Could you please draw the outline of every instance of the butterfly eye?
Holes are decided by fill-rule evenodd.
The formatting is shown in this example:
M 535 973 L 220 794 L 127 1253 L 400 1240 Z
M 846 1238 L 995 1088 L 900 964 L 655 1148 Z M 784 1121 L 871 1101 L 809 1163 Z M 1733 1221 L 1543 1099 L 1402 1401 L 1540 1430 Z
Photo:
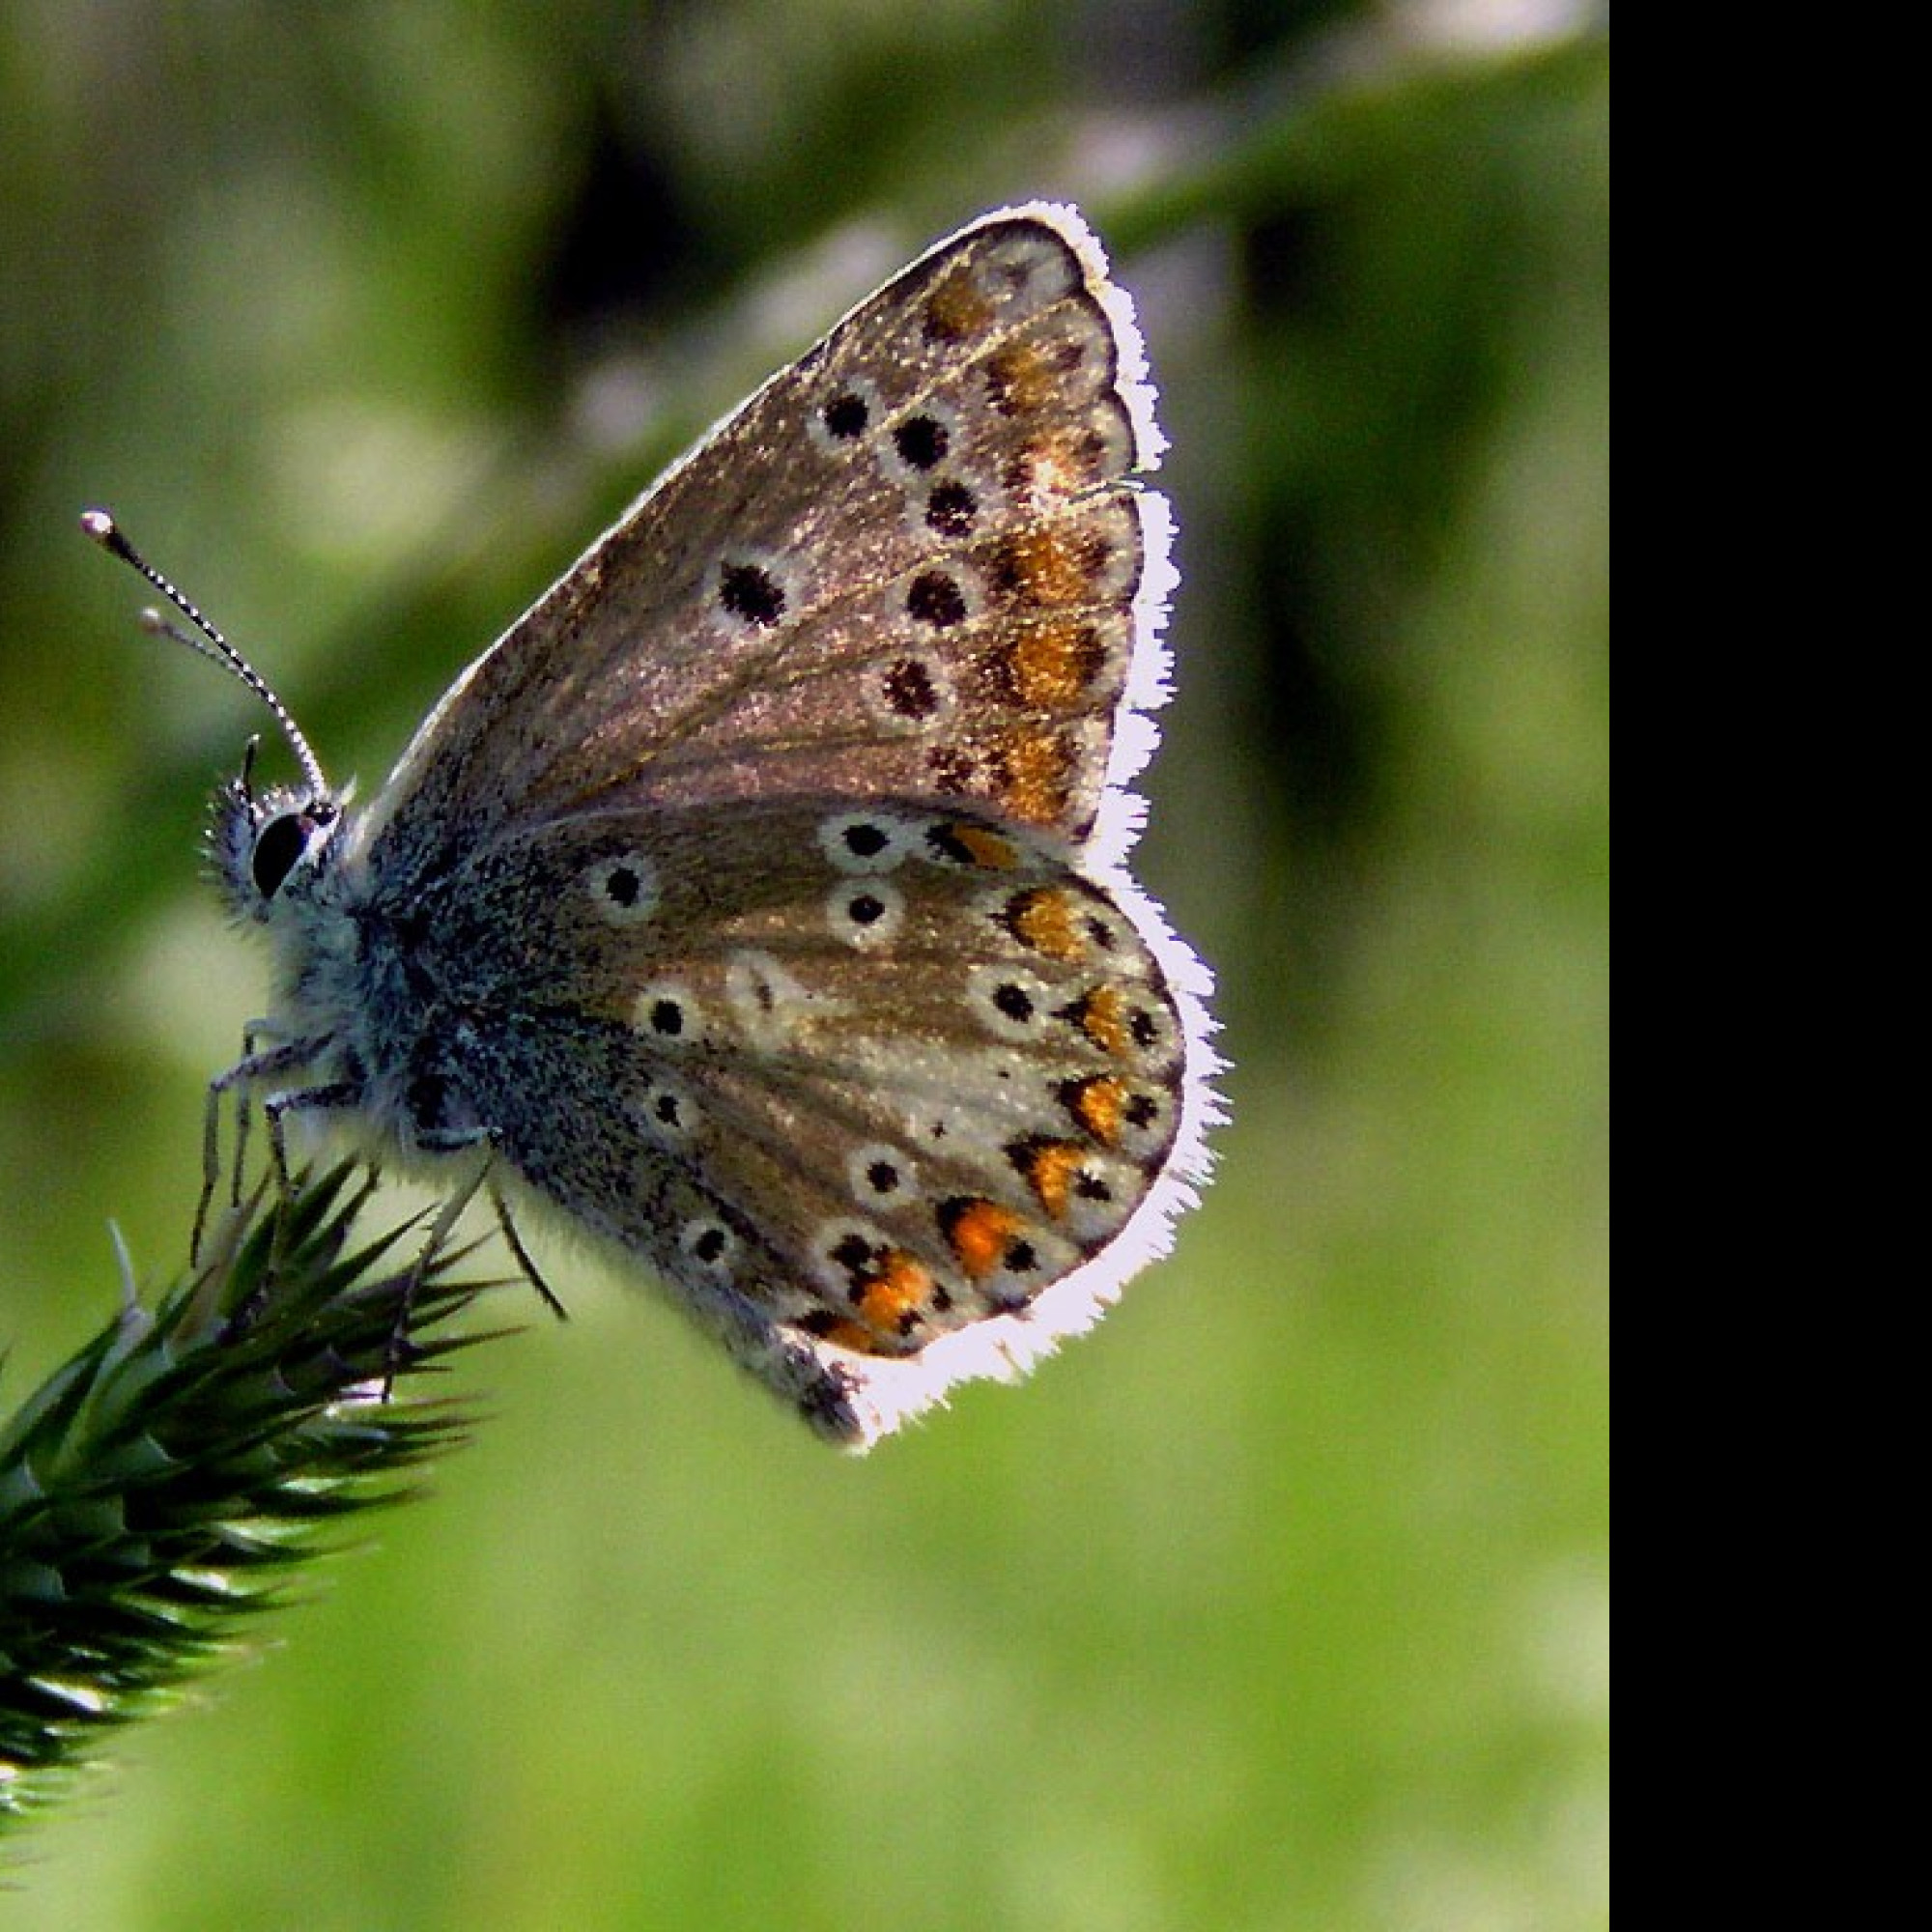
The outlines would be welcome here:
M 252 853 L 251 867 L 254 884 L 264 899 L 272 898 L 304 851 L 315 824 L 304 813 L 285 812 L 268 821 L 257 837 Z

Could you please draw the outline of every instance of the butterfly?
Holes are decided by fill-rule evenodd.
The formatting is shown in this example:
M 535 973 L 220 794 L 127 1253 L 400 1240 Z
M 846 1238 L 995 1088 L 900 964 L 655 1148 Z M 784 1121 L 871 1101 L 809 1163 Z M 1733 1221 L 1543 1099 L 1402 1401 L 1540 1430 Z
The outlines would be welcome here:
M 1098 1317 L 1197 1195 L 1216 1100 L 1208 973 L 1124 867 L 1143 810 L 1126 785 L 1152 751 L 1170 663 L 1160 636 L 1175 577 L 1169 506 L 1142 479 L 1163 448 L 1134 311 L 1076 210 L 1038 203 L 992 213 L 943 241 L 870 296 L 665 472 L 441 697 L 373 801 L 352 806 L 263 678 L 97 511 L 83 521 L 194 620 L 188 642 L 241 677 L 273 712 L 301 770 L 299 783 L 257 789 L 250 762 L 216 793 L 209 849 L 230 909 L 269 932 L 276 1005 L 216 1089 L 260 1093 L 267 1115 L 341 1122 L 403 1170 L 443 1179 L 479 1172 L 518 1214 L 536 1208 L 647 1275 L 827 1438 L 864 1449 L 970 1378 L 1013 1376 Z

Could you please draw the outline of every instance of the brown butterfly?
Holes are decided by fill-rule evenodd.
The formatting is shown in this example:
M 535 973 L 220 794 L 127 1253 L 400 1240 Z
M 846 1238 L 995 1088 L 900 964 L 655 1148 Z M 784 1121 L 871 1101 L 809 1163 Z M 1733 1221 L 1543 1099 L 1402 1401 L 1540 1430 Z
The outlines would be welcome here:
M 260 676 L 162 580 L 215 656 L 271 705 L 303 770 L 300 784 L 258 792 L 247 772 L 218 792 L 211 847 L 231 906 L 270 929 L 278 997 L 248 1056 L 215 1085 L 263 1092 L 265 1112 L 348 1121 L 388 1159 L 421 1175 L 477 1175 L 520 1208 L 536 1204 L 651 1276 L 823 1434 L 863 1448 L 969 1377 L 1011 1376 L 1097 1317 L 1194 1197 L 1215 1102 L 1207 972 L 1123 868 L 1141 810 L 1126 784 L 1152 751 L 1169 661 L 1159 636 L 1175 577 L 1167 502 L 1138 480 L 1163 447 L 1132 308 L 1077 212 L 1040 203 L 987 214 L 901 270 L 672 467 L 442 697 L 372 804 L 352 808 Z M 106 516 L 93 512 L 91 532 L 138 563 Z

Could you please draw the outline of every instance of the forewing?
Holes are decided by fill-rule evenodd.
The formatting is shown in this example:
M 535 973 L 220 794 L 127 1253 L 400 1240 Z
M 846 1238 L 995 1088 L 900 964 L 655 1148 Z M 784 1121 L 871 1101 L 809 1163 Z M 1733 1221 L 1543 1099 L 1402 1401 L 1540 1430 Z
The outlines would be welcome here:
M 941 244 L 867 300 L 665 475 L 452 690 L 407 753 L 374 816 L 379 867 L 399 884 L 424 875 L 507 821 L 611 805 L 836 796 L 979 804 L 1018 824 L 1084 841 L 1110 788 L 1147 755 L 1151 730 L 1120 732 L 1126 715 L 1164 695 L 1165 659 L 1155 639 L 1171 577 L 1165 502 L 1132 481 L 1159 454 L 1137 330 L 1097 245 L 1072 210 L 1037 206 L 989 216 Z

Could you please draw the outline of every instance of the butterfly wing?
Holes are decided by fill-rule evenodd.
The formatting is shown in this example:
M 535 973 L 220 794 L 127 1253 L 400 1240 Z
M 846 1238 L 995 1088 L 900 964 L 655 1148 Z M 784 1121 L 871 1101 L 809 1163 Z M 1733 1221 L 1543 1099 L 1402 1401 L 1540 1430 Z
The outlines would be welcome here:
M 745 1361 L 831 1436 L 863 1446 L 966 1375 L 1009 1374 L 1094 1317 L 1124 1277 L 1158 1249 L 1199 1153 L 1190 1019 L 1153 946 L 1111 893 L 1072 872 L 1045 840 L 972 814 L 789 800 L 579 812 L 496 842 L 429 894 L 416 963 L 426 984 L 463 983 L 468 1016 L 443 1036 L 442 1076 L 493 1128 L 500 1159 L 539 1196 L 628 1257 L 644 1259 Z
M 386 876 L 407 884 L 506 821 L 596 806 L 810 795 L 965 801 L 1077 842 L 1088 838 L 1109 791 L 1146 758 L 1153 734 L 1136 713 L 1165 696 L 1165 658 L 1156 638 L 1172 578 L 1166 502 L 1131 480 L 1160 450 L 1132 311 L 1075 212 L 1042 205 L 992 214 L 942 243 L 864 302 L 671 469 L 458 682 L 416 737 L 377 807 L 373 834 Z

